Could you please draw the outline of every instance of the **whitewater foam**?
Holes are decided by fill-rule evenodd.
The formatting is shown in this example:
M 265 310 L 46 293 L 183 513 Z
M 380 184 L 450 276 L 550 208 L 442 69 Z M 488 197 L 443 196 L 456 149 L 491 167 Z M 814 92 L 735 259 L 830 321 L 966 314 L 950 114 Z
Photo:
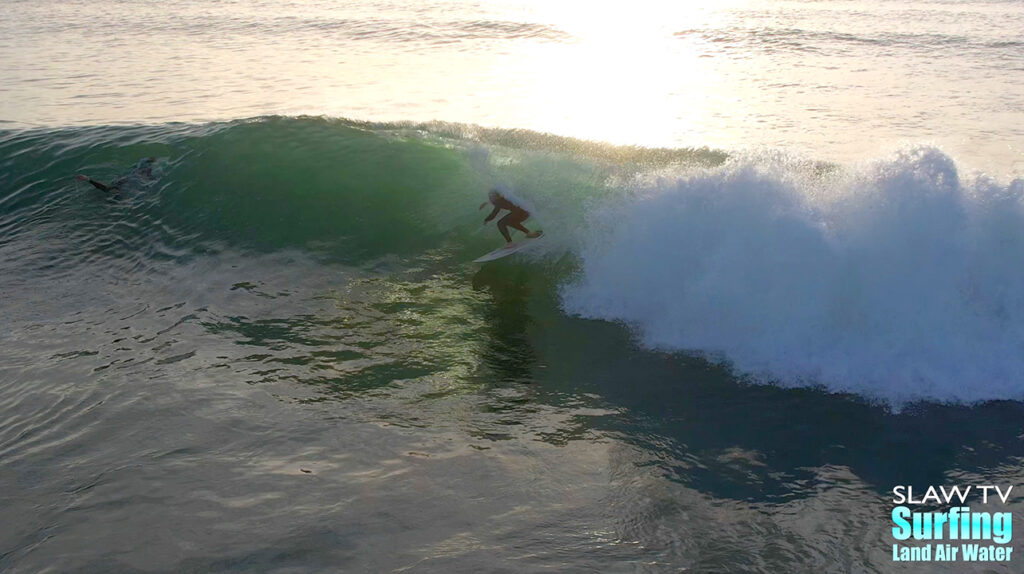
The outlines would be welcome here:
M 1024 397 L 1024 179 L 1004 185 L 982 175 L 961 178 L 954 160 L 932 146 L 905 149 L 891 158 L 845 172 L 816 169 L 781 157 L 737 157 L 720 167 L 652 181 L 634 199 L 606 207 L 595 216 L 595 229 L 582 244 L 580 276 L 562 289 L 563 308 L 574 315 L 629 323 L 646 347 L 694 352 L 727 363 L 751 380 L 788 386 L 819 385 L 836 392 L 853 392 L 898 404 L 919 399 L 964 402 Z

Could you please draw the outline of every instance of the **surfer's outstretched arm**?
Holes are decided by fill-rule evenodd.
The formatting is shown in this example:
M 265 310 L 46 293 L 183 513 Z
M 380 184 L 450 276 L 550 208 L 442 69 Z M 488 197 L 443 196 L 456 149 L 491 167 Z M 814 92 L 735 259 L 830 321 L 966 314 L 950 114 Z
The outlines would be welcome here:
M 485 218 L 484 223 L 485 224 L 489 222 L 495 218 L 501 210 L 501 207 L 497 206 L 495 206 L 491 213 Z
M 116 191 L 119 189 L 115 186 L 109 186 L 95 180 L 87 176 L 79 174 L 76 178 L 81 181 L 85 181 L 89 183 L 98 189 L 107 192 L 112 191 Z

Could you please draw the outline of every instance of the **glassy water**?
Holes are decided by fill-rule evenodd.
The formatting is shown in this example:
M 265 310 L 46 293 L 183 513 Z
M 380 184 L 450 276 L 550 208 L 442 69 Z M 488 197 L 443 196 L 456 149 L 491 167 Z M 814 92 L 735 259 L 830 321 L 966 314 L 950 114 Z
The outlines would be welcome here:
M 673 3 L 382 2 L 13 2 L 0 22 L 0 567 L 10 572 L 319 572 L 323 571 L 892 572 L 892 488 L 898 485 L 1020 484 L 1023 446 L 1024 250 L 1021 11 L 1020 2 L 725 2 L 712 8 Z M 512 187 L 536 208 L 527 224 L 546 231 L 536 250 L 482 266 L 468 263 L 501 243 L 476 207 L 497 184 Z M 929 572 L 1014 572 L 1016 563 L 950 563 L 927 564 Z M 120 188 L 107 193 L 73 177 L 80 172 Z M 1020 513 L 1017 493 L 990 507 Z

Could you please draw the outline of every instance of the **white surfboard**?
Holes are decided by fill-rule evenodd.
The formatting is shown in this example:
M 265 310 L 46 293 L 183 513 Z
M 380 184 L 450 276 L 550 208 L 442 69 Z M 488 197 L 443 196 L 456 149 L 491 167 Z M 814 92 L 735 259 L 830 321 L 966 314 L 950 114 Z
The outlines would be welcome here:
M 543 236 L 543 233 L 536 238 L 529 238 L 511 243 L 484 255 L 474 260 L 473 263 L 479 263 L 491 261 L 507 256 L 522 250 L 530 246 L 539 238 Z

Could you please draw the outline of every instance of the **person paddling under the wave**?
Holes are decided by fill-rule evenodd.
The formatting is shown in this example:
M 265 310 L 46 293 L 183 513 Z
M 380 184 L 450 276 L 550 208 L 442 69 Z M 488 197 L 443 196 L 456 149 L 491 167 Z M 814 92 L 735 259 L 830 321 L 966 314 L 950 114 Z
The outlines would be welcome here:
M 530 232 L 522 223 L 531 216 L 528 211 L 510 200 L 506 195 L 511 195 L 507 191 L 504 195 L 496 187 L 488 192 L 488 202 L 483 202 L 477 210 L 482 209 L 489 203 L 495 207 L 484 221 L 484 226 L 493 219 L 503 210 L 511 211 L 497 222 L 497 226 L 507 243 L 513 243 L 507 227 L 521 231 L 529 238 L 535 238 L 541 235 L 542 231 Z
M 91 177 L 81 174 L 76 175 L 77 180 L 86 182 L 90 184 L 101 191 L 117 193 L 126 185 L 135 185 L 148 183 L 154 179 L 153 172 L 153 165 L 156 161 L 156 157 L 147 157 L 139 161 L 128 174 L 108 185 L 93 179 Z

